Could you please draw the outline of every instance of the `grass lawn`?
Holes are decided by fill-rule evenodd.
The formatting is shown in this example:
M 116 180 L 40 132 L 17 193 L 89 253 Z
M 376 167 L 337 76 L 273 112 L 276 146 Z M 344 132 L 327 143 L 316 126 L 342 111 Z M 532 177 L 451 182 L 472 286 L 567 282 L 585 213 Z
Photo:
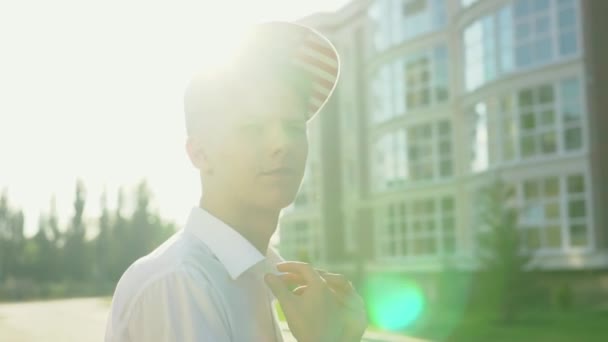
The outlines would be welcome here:
M 504 342 L 519 341 L 550 342 L 569 342 L 574 341 L 579 342 L 608 341 L 608 309 L 604 310 L 559 312 L 545 311 L 525 314 L 511 325 L 505 325 L 491 321 L 481 315 L 465 318 L 457 325 L 438 322 L 434 324 L 430 323 L 418 331 L 408 331 L 403 334 L 433 341 L 465 341 L 469 342 L 482 341 Z M 279 304 L 275 302 L 279 319 L 283 322 L 285 319 Z M 370 325 L 369 331 L 382 331 Z M 450 321 L 454 323 L 454 317 L 450 317 Z
M 585 341 L 608 341 L 608 309 L 603 311 L 539 312 L 522 315 L 520 319 L 509 325 L 504 325 L 480 316 L 476 318 L 468 317 L 460 321 L 456 326 L 452 324 L 430 323 L 423 329 L 417 332 L 407 332 L 408 335 L 435 341 L 491 341 L 495 342 L 520 341 L 548 342 Z

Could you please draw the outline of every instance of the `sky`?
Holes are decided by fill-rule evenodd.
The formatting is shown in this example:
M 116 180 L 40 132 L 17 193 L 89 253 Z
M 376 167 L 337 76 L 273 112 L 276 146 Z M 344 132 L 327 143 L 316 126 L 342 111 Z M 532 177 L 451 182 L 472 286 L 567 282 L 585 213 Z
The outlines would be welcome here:
M 118 0 L 32 1 L 0 1 L 0 192 L 7 191 L 11 207 L 23 209 L 26 219 L 26 235 L 32 235 L 36 231 L 40 214 L 48 213 L 51 199 L 54 195 L 61 224 L 65 225 L 71 215 L 76 181 L 81 178 L 86 188 L 85 216 L 94 217 L 99 214 L 101 193 L 106 190 L 109 208 L 115 208 L 117 189 L 122 186 L 128 193 L 144 178 L 154 194 L 153 207 L 164 217 L 180 225 L 184 223 L 191 207 L 198 203 L 200 192 L 197 170 L 190 164 L 185 149 L 185 131 L 182 98 L 186 84 L 194 71 L 221 58 L 221 54 L 210 54 L 209 45 L 224 46 L 248 24 L 268 20 L 294 20 L 318 11 L 333 11 L 346 4 L 349 0 L 290 0 L 142 1 Z

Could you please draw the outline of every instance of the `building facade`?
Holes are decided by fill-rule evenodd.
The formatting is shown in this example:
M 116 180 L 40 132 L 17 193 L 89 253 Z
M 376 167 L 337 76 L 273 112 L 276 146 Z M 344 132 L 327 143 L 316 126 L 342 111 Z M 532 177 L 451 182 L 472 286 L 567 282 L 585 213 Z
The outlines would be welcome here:
M 608 153 L 601 148 L 608 147 L 608 120 L 607 67 L 603 65 L 608 49 L 601 32 L 608 32 L 599 13 L 608 13 L 605 0 L 356 0 L 334 13 L 322 13 L 301 20 L 327 34 L 339 50 L 342 62 L 341 79 L 333 98 L 311 127 L 311 149 L 307 172 L 298 201 L 284 212 L 280 222 L 280 249 L 287 258 L 304 259 L 341 272 L 402 272 L 435 273 L 449 264 L 462 269 L 475 269 L 478 189 L 498 176 L 514 189 L 514 205 L 518 210 L 523 248 L 533 253 L 533 268 L 544 270 L 571 271 L 608 268 L 608 212 L 601 203 L 608 203 Z

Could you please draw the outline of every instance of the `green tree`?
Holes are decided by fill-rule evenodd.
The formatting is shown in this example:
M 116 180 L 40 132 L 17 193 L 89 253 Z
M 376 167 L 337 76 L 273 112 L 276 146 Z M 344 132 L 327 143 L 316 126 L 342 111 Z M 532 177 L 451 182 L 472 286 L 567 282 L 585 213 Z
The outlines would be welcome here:
M 83 217 L 85 202 L 85 187 L 80 179 L 76 185 L 74 205 L 74 215 L 68 230 L 66 234 L 64 250 L 64 265 L 67 269 L 67 274 L 71 279 L 80 281 L 86 279 L 88 275 L 89 263 L 89 255 L 86 242 L 86 228 Z
M 94 242 L 95 246 L 95 255 L 96 265 L 95 278 L 104 280 L 109 279 L 110 269 L 110 260 L 109 256 L 111 251 L 112 236 L 111 235 L 111 217 L 107 205 L 107 194 L 105 189 L 100 199 L 101 213 L 98 222 L 99 232 Z
M 505 323 L 511 323 L 521 309 L 522 301 L 528 289 L 527 274 L 525 268 L 530 259 L 530 255 L 521 248 L 517 209 L 514 205 L 514 188 L 500 180 L 496 180 L 480 190 L 478 227 L 477 228 L 478 256 L 484 276 L 482 288 L 485 300 L 496 305 L 501 321 Z
M 12 276 L 16 277 L 22 275 L 23 272 L 21 268 L 23 261 L 23 252 L 25 248 L 24 223 L 24 216 L 22 211 L 14 211 L 9 205 L 7 190 L 4 190 L 0 198 L 0 280 Z

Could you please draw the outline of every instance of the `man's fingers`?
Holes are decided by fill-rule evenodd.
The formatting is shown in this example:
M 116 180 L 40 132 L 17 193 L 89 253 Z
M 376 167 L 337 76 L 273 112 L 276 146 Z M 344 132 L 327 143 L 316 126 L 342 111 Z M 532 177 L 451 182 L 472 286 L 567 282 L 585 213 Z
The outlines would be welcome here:
M 284 262 L 283 263 L 279 263 L 276 267 L 278 271 L 285 272 L 289 272 L 294 273 L 303 277 L 304 281 L 308 284 L 317 284 L 322 281 L 319 275 L 309 264 L 301 262 Z
M 293 273 L 280 273 L 279 278 L 289 285 L 305 285 L 306 283 L 303 277 L 297 274 Z
M 350 292 L 355 290 L 351 282 L 344 276 L 340 274 L 331 273 L 323 271 L 318 271 L 321 276 L 326 282 L 331 287 L 336 290 L 342 290 L 340 291 Z
M 305 285 L 301 285 L 303 286 L 300 286 L 293 290 L 293 293 L 296 295 L 301 295 L 307 288 L 307 286 Z
M 283 282 L 280 278 L 273 274 L 266 274 L 264 278 L 266 283 L 269 287 L 277 299 L 282 303 L 291 299 L 292 293 Z

